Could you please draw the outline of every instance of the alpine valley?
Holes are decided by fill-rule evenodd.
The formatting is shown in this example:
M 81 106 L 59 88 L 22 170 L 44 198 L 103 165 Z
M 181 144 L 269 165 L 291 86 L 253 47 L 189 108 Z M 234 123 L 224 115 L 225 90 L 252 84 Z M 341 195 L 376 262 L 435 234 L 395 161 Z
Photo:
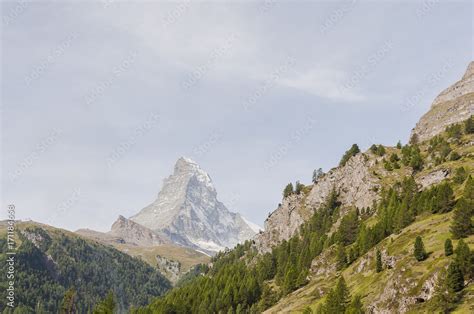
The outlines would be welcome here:
M 282 189 L 283 199 L 265 221 L 263 230 L 230 211 L 217 198 L 217 193 L 210 177 L 197 163 L 187 158 L 178 158 L 173 174 L 166 178 L 156 200 L 129 218 L 119 216 L 107 234 L 82 228 L 74 233 L 33 222 L 17 222 L 18 291 L 19 305 L 15 313 L 277 313 L 474 313 L 474 62 L 471 62 L 461 79 L 445 90 L 435 99 L 430 110 L 419 120 L 407 144 L 375 145 L 362 152 L 357 144 L 352 145 L 334 168 L 326 172 L 314 170 L 312 184 L 290 183 Z M 0 263 L 6 264 L 6 224 L 2 223 Z M 0 300 L 1 309 L 6 308 L 4 300 Z

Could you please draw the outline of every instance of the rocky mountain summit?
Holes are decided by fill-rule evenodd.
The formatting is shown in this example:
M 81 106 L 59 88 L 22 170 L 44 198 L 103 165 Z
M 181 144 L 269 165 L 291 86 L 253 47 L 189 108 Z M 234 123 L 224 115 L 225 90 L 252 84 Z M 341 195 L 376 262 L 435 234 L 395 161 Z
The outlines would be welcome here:
M 165 235 L 156 233 L 149 229 L 139 224 L 120 215 L 118 219 L 114 223 L 111 228 L 108 234 L 121 238 L 126 243 L 133 244 L 141 246 L 149 246 L 165 244 L 170 243 L 169 239 Z
M 155 201 L 130 218 L 134 222 L 151 230 L 155 233 L 166 235 L 172 242 L 211 253 L 217 252 L 227 247 L 231 248 L 237 244 L 253 237 L 257 231 L 237 213 L 230 212 L 217 198 L 217 193 L 210 177 L 197 163 L 187 158 L 182 157 L 175 163 L 174 173 L 164 180 L 163 186 Z
M 474 62 L 471 62 L 461 80 L 457 82 L 440 93 L 435 99 L 430 109 L 420 120 L 412 131 L 412 138 L 417 137 L 419 141 L 427 140 L 440 133 L 449 125 L 463 121 L 474 114 Z

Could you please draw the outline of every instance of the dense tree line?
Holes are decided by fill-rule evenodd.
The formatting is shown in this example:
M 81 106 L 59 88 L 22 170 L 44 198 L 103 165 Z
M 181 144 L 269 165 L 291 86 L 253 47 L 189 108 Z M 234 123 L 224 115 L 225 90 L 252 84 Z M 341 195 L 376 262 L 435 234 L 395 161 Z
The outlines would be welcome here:
M 142 261 L 120 252 L 113 248 L 90 242 L 78 237 L 70 236 L 65 233 L 59 235 L 51 234 L 40 227 L 26 228 L 25 232 L 42 239 L 34 244 L 26 237 L 22 233 L 18 233 L 22 243 L 18 248 L 16 258 L 16 294 L 18 304 L 24 313 L 56 313 L 68 309 L 75 309 L 71 312 L 85 313 L 93 310 L 96 303 L 112 289 L 117 299 L 117 309 L 126 309 L 132 305 L 143 305 L 149 303 L 153 297 L 161 295 L 171 287 L 169 282 L 155 269 Z M 1 252 L 6 252 L 6 242 L 4 238 L 0 240 Z M 0 254 L 0 262 L 4 265 L 6 255 Z M 5 300 L 1 299 L 0 307 L 5 308 Z

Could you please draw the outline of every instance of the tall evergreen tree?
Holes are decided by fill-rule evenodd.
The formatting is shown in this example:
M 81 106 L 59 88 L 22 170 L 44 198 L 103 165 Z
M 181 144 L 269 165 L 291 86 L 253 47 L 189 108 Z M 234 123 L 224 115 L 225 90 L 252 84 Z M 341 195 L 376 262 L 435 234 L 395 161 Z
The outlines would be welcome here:
M 294 193 L 294 188 L 292 183 L 288 183 L 283 192 L 283 195 L 285 198 L 289 196 Z
M 422 261 L 426 259 L 427 255 L 422 239 L 420 236 L 417 236 L 414 246 L 414 255 L 417 260 L 418 261 Z
M 341 270 L 345 268 L 347 264 L 347 257 L 344 246 L 341 244 L 340 243 L 337 247 L 336 256 L 336 266 L 337 270 Z
M 342 166 L 344 166 L 350 158 L 354 156 L 359 153 L 360 153 L 360 150 L 357 144 L 353 144 L 351 148 L 347 151 L 346 151 L 341 160 L 339 165 Z
M 449 313 L 453 307 L 456 301 L 456 293 L 452 291 L 452 290 L 448 288 L 447 275 L 447 271 L 443 268 L 438 274 L 438 276 L 434 291 L 433 304 L 432 308 L 433 312 Z
M 76 300 L 76 292 L 73 288 L 69 288 L 71 289 L 67 290 L 64 296 L 61 307 L 60 313 L 63 314 L 73 314 L 77 313 Z
M 472 202 L 468 201 L 463 196 L 457 203 L 454 211 L 453 218 L 451 225 L 451 231 L 455 239 L 465 238 L 474 233 L 474 227 L 471 218 L 473 214 Z
M 454 293 L 458 292 L 462 290 L 464 286 L 464 280 L 463 273 L 457 262 L 452 262 L 449 266 L 447 270 L 447 275 L 446 279 L 448 290 L 449 291 L 453 293 Z
M 378 273 L 382 271 L 383 270 L 382 259 L 381 253 L 380 250 L 377 249 L 376 254 L 376 272 Z
M 465 276 L 469 278 L 469 277 L 473 276 L 473 272 L 474 268 L 473 259 L 469 246 L 461 239 L 458 243 L 458 244 L 455 251 L 455 260 L 457 264 L 460 268 L 464 275 Z
M 105 299 L 98 303 L 94 309 L 93 313 L 96 314 L 113 314 L 116 308 L 116 303 L 114 295 L 112 291 L 109 291 L 109 292 L 105 298 Z
M 362 301 L 360 295 L 356 295 L 353 299 L 349 307 L 346 311 L 346 314 L 363 314 L 365 313 Z
M 451 239 L 447 238 L 449 239 L 446 239 L 444 246 L 445 252 L 445 256 L 449 256 L 453 254 L 453 247 Z
M 472 116 L 466 120 L 464 125 L 464 129 L 466 134 L 473 134 L 474 132 L 474 115 L 470 115 Z

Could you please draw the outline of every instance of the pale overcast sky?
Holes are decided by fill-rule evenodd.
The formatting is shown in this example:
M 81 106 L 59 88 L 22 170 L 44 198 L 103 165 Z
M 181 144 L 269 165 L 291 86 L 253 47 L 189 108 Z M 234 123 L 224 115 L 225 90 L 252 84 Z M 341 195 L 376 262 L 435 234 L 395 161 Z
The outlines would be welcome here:
M 6 218 L 6 205 L 14 202 L 18 219 L 28 218 L 72 230 L 84 227 L 106 231 L 119 214 L 129 217 L 154 200 L 165 177 L 170 174 L 178 157 L 187 156 L 197 161 L 213 178 L 220 201 L 259 225 L 281 200 L 282 189 L 287 182 L 298 180 L 309 184 L 313 169 L 321 167 L 326 171 L 337 164 L 342 154 L 355 142 L 365 149 L 373 143 L 394 145 L 399 139 L 406 143 L 411 129 L 439 92 L 460 78 L 473 56 L 473 6 L 471 1 L 403 1 L 287 2 L 268 1 L 220 3 L 183 1 L 163 3 L 112 0 L 92 2 L 2 1 L 2 118 L 1 122 L 2 162 L 2 219 Z

